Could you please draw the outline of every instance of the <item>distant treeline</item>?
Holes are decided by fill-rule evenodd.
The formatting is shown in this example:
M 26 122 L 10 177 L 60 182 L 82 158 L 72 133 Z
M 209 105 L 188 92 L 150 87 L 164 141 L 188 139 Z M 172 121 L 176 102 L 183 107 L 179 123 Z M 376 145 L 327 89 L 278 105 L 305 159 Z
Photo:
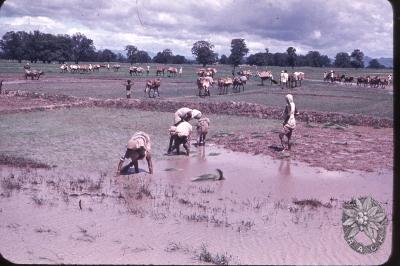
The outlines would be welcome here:
M 0 42 L 0 59 L 23 60 L 27 60 L 33 63 L 38 61 L 45 63 L 56 62 L 63 63 L 69 61 L 73 61 L 77 63 L 81 61 L 108 62 L 146 63 L 183 64 L 192 63 L 211 64 L 215 63 L 226 64 L 236 66 L 240 63 L 245 64 L 261 66 L 273 66 L 292 67 L 296 66 L 329 67 L 329 66 L 363 68 L 364 64 L 363 59 L 364 55 L 359 49 L 355 49 L 350 55 L 346 52 L 341 52 L 336 55 L 333 63 L 327 55 L 323 55 L 316 51 L 310 51 L 305 55 L 297 55 L 295 48 L 289 47 L 286 52 L 280 53 L 270 53 L 267 47 L 264 52 L 259 52 L 245 57 L 248 52 L 244 39 L 233 39 L 231 46 L 231 55 L 228 56 L 224 55 L 219 56 L 212 50 L 214 46 L 210 43 L 205 41 L 199 41 L 194 44 L 191 52 L 196 56 L 196 60 L 190 60 L 181 55 L 174 55 L 171 49 L 165 49 L 159 52 L 151 59 L 147 51 L 139 50 L 135 45 L 125 45 L 126 54 L 119 53 L 115 53 L 109 49 L 97 50 L 92 40 L 80 33 L 76 33 L 71 36 L 64 34 L 55 35 L 38 31 L 29 32 L 21 31 L 11 31 L 4 34 Z M 386 68 L 377 61 L 377 59 L 372 59 L 367 67 L 378 68 Z

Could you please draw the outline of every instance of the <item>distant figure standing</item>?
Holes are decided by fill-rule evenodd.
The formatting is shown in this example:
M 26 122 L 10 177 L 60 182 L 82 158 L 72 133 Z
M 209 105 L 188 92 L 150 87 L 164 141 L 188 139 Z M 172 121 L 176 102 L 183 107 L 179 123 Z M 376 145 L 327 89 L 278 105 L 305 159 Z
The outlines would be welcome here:
M 107 67 L 107 69 L 110 70 L 110 64 L 108 62 Z
M 181 66 L 179 70 L 179 76 L 183 76 L 182 75 L 183 70 Z
M 124 156 L 121 157 L 118 165 L 117 172 L 118 176 L 121 172 L 123 173 L 128 171 L 130 167 L 135 166 L 135 172 L 139 174 L 138 161 L 145 158 L 148 164 L 149 173 L 153 175 L 153 167 L 151 157 L 151 144 L 149 135 L 143 132 L 139 131 L 134 134 L 128 142 L 127 146 L 126 144 L 127 149 Z M 125 159 L 131 159 L 131 163 L 130 163 L 125 167 L 121 170 L 122 165 Z
M 149 75 L 150 71 L 150 66 L 148 65 L 146 70 L 147 76 Z
M 1 80 L 0 83 L 0 94 L 2 94 L 2 90 L 3 80 Z
M 290 140 L 292 135 L 292 133 L 296 126 L 295 115 L 296 114 L 297 115 L 298 113 L 296 109 L 296 107 L 293 100 L 293 97 L 290 93 L 285 96 L 287 104 L 285 108 L 284 115 L 284 119 L 282 132 L 279 134 L 279 138 L 280 138 L 283 151 L 286 149 L 283 141 L 283 137 L 286 136 L 288 140 L 288 147 L 287 149 L 290 150 L 291 148 Z
M 281 88 L 283 89 L 284 86 L 287 86 L 287 84 L 289 76 L 287 72 L 287 70 L 283 70 L 285 71 L 282 71 L 281 76 Z
M 126 95 L 127 99 L 131 98 L 131 80 L 127 80 L 126 89 Z

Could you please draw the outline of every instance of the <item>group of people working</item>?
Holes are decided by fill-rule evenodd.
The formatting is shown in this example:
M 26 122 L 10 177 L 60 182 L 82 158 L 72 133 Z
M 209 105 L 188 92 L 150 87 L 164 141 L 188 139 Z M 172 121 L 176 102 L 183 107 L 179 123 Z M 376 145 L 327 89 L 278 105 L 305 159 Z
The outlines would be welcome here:
M 197 145 L 205 145 L 205 139 L 209 129 L 210 119 L 203 116 L 199 110 L 182 107 L 175 112 L 174 117 L 174 124 L 169 128 L 170 138 L 167 154 L 171 154 L 175 149 L 178 155 L 180 154 L 179 149 L 181 144 L 185 149 L 186 155 L 190 155 L 190 141 L 193 128 L 189 121 L 194 118 L 198 120 L 197 126 L 196 126 L 198 138 Z M 134 134 L 128 142 L 126 152 L 120 159 L 117 169 L 117 175 L 128 171 L 130 167 L 134 166 L 136 174 L 139 172 L 138 161 L 145 158 L 148 164 L 149 173 L 153 174 L 153 166 L 151 158 L 151 144 L 149 134 L 139 131 Z M 279 134 L 282 147 L 282 151 L 291 150 L 291 145 L 290 141 L 293 131 L 296 126 L 296 122 L 295 117 L 298 113 L 293 98 L 294 97 L 290 94 L 285 95 L 286 105 L 284 112 L 284 119 L 282 131 Z M 123 168 L 121 168 L 125 159 L 131 159 L 131 162 Z M 287 138 L 287 148 L 285 147 L 284 140 L 285 135 Z
M 188 122 L 193 118 L 198 120 L 197 126 L 196 126 L 198 138 L 197 144 L 200 146 L 205 144 L 205 139 L 209 129 L 210 119 L 203 116 L 199 110 L 182 107 L 175 112 L 173 125 L 169 128 L 170 139 L 167 153 L 170 154 L 176 149 L 177 154 L 180 154 L 180 146 L 182 145 L 185 149 L 187 157 L 190 153 L 190 141 L 193 129 L 193 126 Z M 148 164 L 149 172 L 151 174 L 153 173 L 153 169 L 151 157 L 151 147 L 150 138 L 147 133 L 139 131 L 134 134 L 128 142 L 126 152 L 120 159 L 117 169 L 117 174 L 128 171 L 130 167 L 134 166 L 136 174 L 139 172 L 138 161 L 145 158 Z M 131 159 L 131 161 L 126 167 L 122 168 L 123 163 L 126 159 Z

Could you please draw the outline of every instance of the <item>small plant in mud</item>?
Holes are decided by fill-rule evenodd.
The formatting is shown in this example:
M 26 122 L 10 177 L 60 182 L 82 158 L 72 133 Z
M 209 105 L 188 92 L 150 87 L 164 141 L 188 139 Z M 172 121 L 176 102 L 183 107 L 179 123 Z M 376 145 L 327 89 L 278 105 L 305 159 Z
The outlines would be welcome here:
M 243 231 L 247 231 L 251 229 L 255 224 L 254 221 L 246 221 L 242 220 L 240 224 L 237 228 L 238 233 L 239 232 Z
M 200 186 L 202 187 L 199 187 L 199 191 L 202 193 L 212 193 L 214 192 L 214 188 L 213 190 L 210 186 L 204 187 Z
M 39 198 L 39 197 L 35 195 L 35 196 L 32 197 L 33 202 L 37 205 L 40 206 L 44 205 L 45 201 L 43 198 Z
M 144 194 L 146 197 L 150 197 L 152 196 L 151 192 L 149 188 L 149 183 L 140 183 L 138 191 L 136 197 L 136 199 L 142 199 Z
M 324 204 L 320 201 L 316 199 L 311 199 L 301 200 L 293 199 L 293 203 L 296 205 L 301 206 L 301 207 L 308 206 L 312 208 L 324 207 L 327 208 L 332 208 L 332 204 L 329 202 Z
M 191 207 L 192 206 L 194 205 L 189 201 L 189 200 L 181 198 L 179 198 L 178 201 L 178 203 L 185 205 L 187 205 Z
M 28 167 L 33 168 L 40 168 L 49 169 L 53 167 L 55 167 L 55 165 L 53 166 L 43 163 L 35 161 L 34 160 L 21 157 L 7 156 L 9 155 L 0 154 L 0 165 L 6 165 L 14 167 L 20 167 L 24 168 Z
M 205 244 L 202 244 L 200 248 L 200 252 L 197 253 L 195 257 L 197 259 L 204 262 L 211 263 L 218 265 L 228 265 L 230 261 L 232 258 L 232 256 L 227 254 L 227 253 L 222 254 L 218 254 L 218 253 L 214 255 L 209 251 L 208 250 Z
M 286 207 L 284 203 L 283 204 L 283 200 L 278 200 L 280 201 L 274 202 L 274 209 L 286 209 Z
M 9 178 L 6 178 L 1 181 L 1 185 L 4 191 L 5 190 L 20 190 L 22 187 L 21 183 L 17 180 L 15 179 L 13 174 L 11 174 Z
M 207 222 L 209 221 L 209 217 L 208 216 L 204 214 L 193 213 L 189 215 L 185 215 L 184 217 L 189 221 L 200 222 Z

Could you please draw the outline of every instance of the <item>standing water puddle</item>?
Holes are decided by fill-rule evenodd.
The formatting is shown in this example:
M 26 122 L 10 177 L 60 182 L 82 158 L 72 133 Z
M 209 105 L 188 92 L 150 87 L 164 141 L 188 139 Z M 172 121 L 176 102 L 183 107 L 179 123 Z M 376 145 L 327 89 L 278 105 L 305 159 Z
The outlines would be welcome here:
M 145 161 L 140 162 L 141 173 L 114 177 L 114 167 L 105 172 L 97 173 L 83 169 L 71 169 L 65 172 L 65 167 L 59 167 L 49 170 L 29 170 L 1 167 L 2 187 L 0 201 L 0 236 L 2 244 L 1 253 L 5 258 L 17 263 L 70 263 L 113 264 L 117 263 L 176 264 L 199 263 L 200 255 L 209 252 L 214 263 L 273 264 L 380 264 L 387 260 L 391 252 L 391 229 L 392 173 L 332 172 L 317 168 L 312 168 L 289 158 L 274 160 L 266 156 L 255 156 L 243 153 L 233 152 L 213 146 L 197 147 L 190 156 L 163 156 L 161 160 L 154 160 L 154 175 L 147 174 L 147 165 Z M 341 223 L 342 203 L 353 198 L 368 195 L 381 202 L 388 215 L 389 221 L 386 241 L 375 254 L 361 255 L 352 250 L 345 242 Z M 222 169 L 224 179 L 216 181 L 210 180 L 192 182 L 191 178 L 210 174 L 217 175 L 216 169 Z M 323 203 L 319 207 L 301 206 L 294 203 L 296 199 Z

